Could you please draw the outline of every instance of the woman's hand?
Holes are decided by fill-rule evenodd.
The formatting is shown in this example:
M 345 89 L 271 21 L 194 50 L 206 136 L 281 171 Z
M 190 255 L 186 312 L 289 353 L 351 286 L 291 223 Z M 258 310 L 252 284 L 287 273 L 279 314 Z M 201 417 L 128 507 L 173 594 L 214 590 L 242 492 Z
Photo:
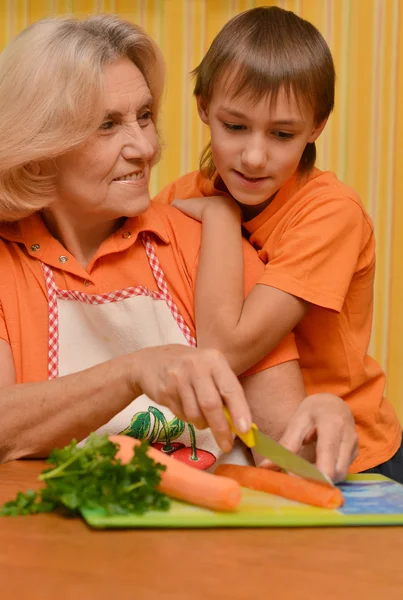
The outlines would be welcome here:
M 307 397 L 303 400 L 289 422 L 285 432 L 279 442 L 288 449 L 305 457 L 304 451 L 316 440 L 316 467 L 335 481 L 341 481 L 346 477 L 349 467 L 358 455 L 358 440 L 353 416 L 346 402 L 336 396 L 326 393 L 319 393 Z M 270 466 L 269 461 L 263 461 L 260 466 Z
M 251 428 L 251 414 L 241 385 L 222 354 L 218 350 L 191 348 L 183 345 L 167 345 L 140 350 L 133 355 L 131 370 L 133 374 L 132 383 L 135 393 L 145 393 L 152 400 L 167 407 L 180 419 L 192 423 L 199 429 L 210 427 L 217 442 L 224 452 L 228 452 L 232 446 L 232 433 L 223 412 L 223 405 L 227 407 L 239 431 L 246 432 Z
M 187 199 L 176 199 L 170 204 L 188 216 L 198 221 L 202 222 L 205 215 L 206 211 L 225 211 L 231 215 L 235 214 L 240 217 L 240 210 L 238 204 L 233 199 L 226 196 L 212 196 L 208 197 L 191 198 Z

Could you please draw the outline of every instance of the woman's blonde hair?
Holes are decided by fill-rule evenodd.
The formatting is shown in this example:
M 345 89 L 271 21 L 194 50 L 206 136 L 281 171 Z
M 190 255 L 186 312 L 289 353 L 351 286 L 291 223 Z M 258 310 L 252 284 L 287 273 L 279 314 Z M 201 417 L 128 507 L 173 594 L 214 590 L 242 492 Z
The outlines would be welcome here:
M 297 101 L 308 105 L 313 108 L 316 126 L 331 114 L 334 105 L 335 83 L 335 73 L 333 61 L 328 45 L 318 30 L 309 22 L 286 10 L 273 6 L 250 9 L 232 18 L 219 32 L 199 66 L 192 72 L 195 77 L 194 93 L 207 108 L 216 85 L 224 86 L 234 98 L 242 95 L 253 102 L 257 102 L 263 98 L 269 98 L 271 106 L 275 105 L 279 92 L 284 89 L 288 96 L 294 92 Z M 314 166 L 316 158 L 315 143 L 308 143 L 302 156 L 299 167 L 300 173 L 305 173 Z M 211 178 L 216 170 L 212 155 L 211 144 L 207 145 L 201 156 L 200 165 L 201 171 Z
M 34 23 L 19 34 L 0 54 L 0 220 L 11 221 L 20 219 L 48 206 L 55 194 L 54 176 L 38 174 L 37 164 L 44 160 L 55 158 L 81 144 L 98 128 L 104 115 L 102 103 L 103 73 L 106 66 L 121 58 L 128 58 L 139 68 L 149 86 L 153 99 L 153 119 L 156 119 L 164 83 L 164 66 L 161 53 L 155 43 L 140 27 L 110 15 L 96 15 L 83 20 L 72 18 L 52 18 Z

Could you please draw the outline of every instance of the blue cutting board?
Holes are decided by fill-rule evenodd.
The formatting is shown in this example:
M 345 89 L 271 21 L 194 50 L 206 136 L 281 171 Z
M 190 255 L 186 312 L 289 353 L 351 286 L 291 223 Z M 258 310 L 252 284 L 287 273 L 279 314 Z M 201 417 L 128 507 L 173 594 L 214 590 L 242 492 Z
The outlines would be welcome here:
M 181 528 L 250 527 L 296 527 L 382 525 L 403 525 L 403 486 L 379 475 L 351 475 L 340 486 L 346 502 L 342 508 L 333 510 L 313 507 L 284 499 L 270 494 L 243 489 L 242 500 L 238 510 L 232 513 L 219 513 L 173 500 L 167 513 L 154 511 L 140 516 L 132 514 L 121 516 L 110 516 L 98 510 L 84 511 L 83 516 L 89 526 L 96 528 Z

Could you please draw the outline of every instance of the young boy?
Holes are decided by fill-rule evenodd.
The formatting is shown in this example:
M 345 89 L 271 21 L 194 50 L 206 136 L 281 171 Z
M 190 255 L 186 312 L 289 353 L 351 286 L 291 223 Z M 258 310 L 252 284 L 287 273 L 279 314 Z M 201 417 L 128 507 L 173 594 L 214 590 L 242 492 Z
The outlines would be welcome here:
M 196 320 L 199 344 L 214 346 L 223 351 L 236 371 L 241 372 L 261 358 L 293 329 L 295 334 L 307 393 L 330 392 L 346 401 L 354 415 L 359 442 L 359 454 L 349 470 L 356 472 L 375 470 L 403 483 L 402 430 L 392 406 L 383 395 L 385 376 L 379 365 L 367 354 L 372 323 L 375 246 L 372 223 L 356 193 L 338 180 L 335 175 L 315 168 L 315 142 L 323 130 L 333 108 L 335 75 L 331 53 L 323 37 L 311 24 L 292 13 L 276 7 L 251 9 L 233 18 L 218 34 L 200 65 L 195 70 L 195 90 L 200 118 L 210 127 L 211 143 L 202 154 L 200 171 L 186 175 L 163 190 L 156 199 L 167 203 L 179 198 L 189 200 L 174 202 L 184 213 L 203 221 L 203 241 L 199 267 L 196 300 Z M 266 265 L 265 272 L 244 302 L 243 296 L 241 239 L 241 216 L 244 232 Z M 197 198 L 219 195 L 213 199 Z

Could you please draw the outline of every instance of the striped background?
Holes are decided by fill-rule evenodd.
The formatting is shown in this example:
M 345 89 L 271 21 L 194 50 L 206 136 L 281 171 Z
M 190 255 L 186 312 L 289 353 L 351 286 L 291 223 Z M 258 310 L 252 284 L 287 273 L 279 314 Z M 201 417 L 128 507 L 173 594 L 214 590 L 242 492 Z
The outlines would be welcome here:
M 336 109 L 318 145 L 318 167 L 335 170 L 339 177 L 358 191 L 375 223 L 377 240 L 378 263 L 375 294 L 375 309 L 371 352 L 381 363 L 388 373 L 387 393 L 403 422 L 403 358 L 401 351 L 403 344 L 403 196 L 403 0 L 279 0 L 275 2 L 262 2 L 250 0 L 0 0 L 0 48 L 4 47 L 11 37 L 31 22 L 50 15 L 74 13 L 81 15 L 97 12 L 113 12 L 144 26 L 162 48 L 167 64 L 168 82 L 161 123 L 161 128 L 165 144 L 163 159 L 153 173 L 152 188 L 153 193 L 174 178 L 197 166 L 199 153 L 207 140 L 207 132 L 199 121 L 191 95 L 192 88 L 188 73 L 199 62 L 213 37 L 228 19 L 245 9 L 264 4 L 277 4 L 311 21 L 323 33 L 333 52 L 338 75 Z

